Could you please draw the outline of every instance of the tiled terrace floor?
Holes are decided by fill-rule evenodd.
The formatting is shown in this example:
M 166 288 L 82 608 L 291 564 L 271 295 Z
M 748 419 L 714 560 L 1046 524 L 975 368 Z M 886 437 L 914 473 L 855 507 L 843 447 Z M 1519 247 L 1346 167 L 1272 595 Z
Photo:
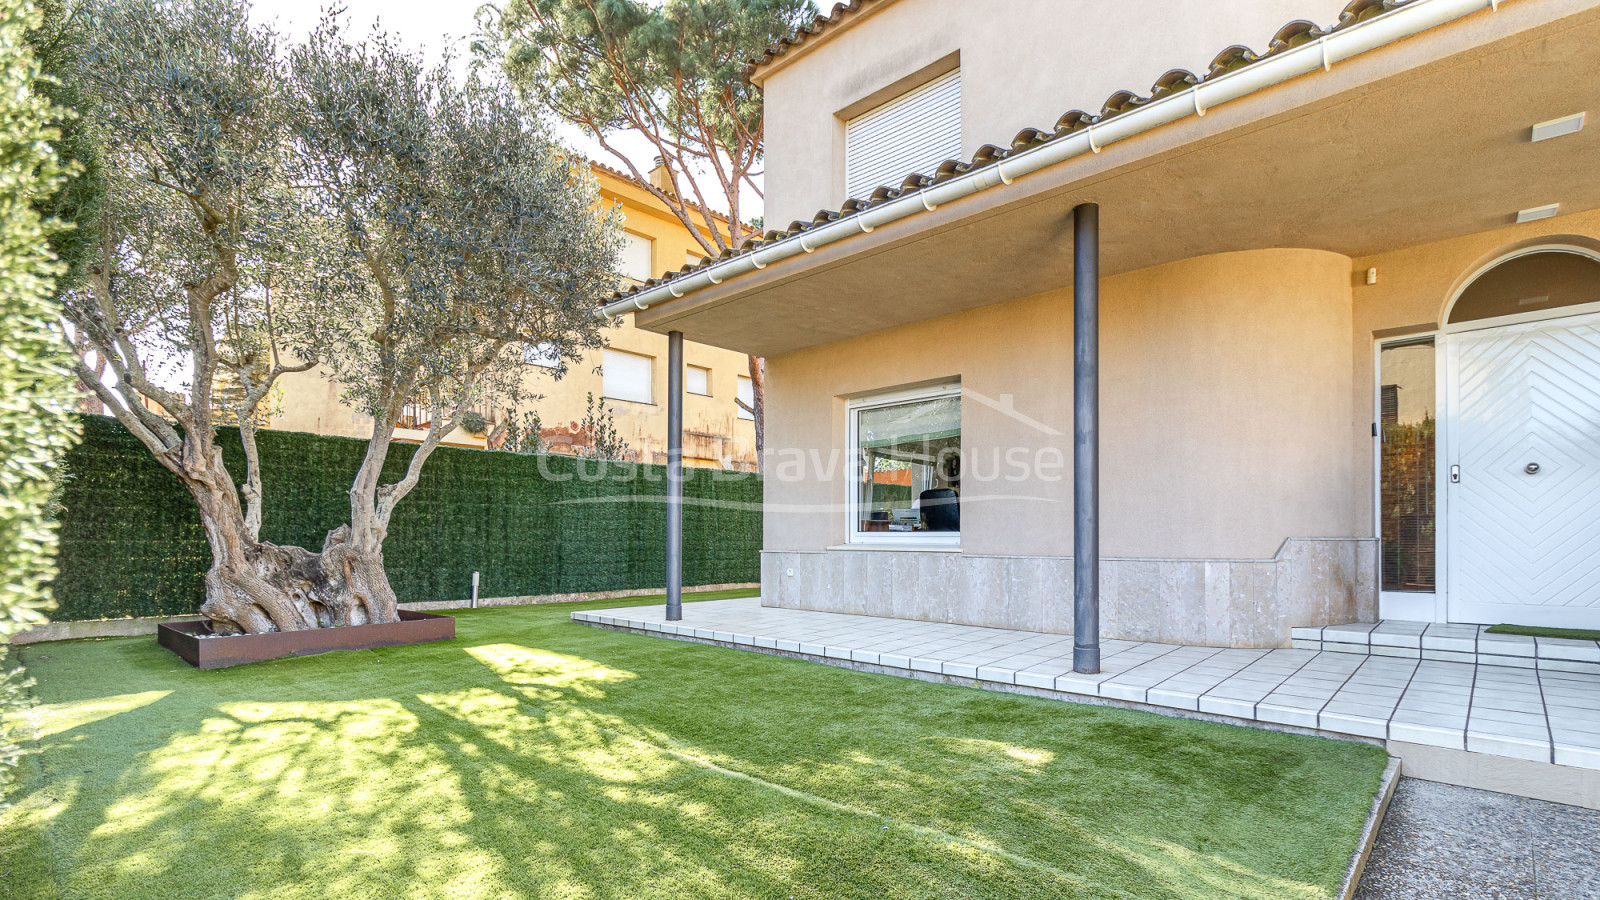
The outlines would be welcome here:
M 1072 636 L 906 620 L 762 607 L 758 598 L 688 603 L 681 622 L 666 623 L 661 605 L 572 613 L 573 620 L 660 635 L 700 639 L 752 650 L 792 652 L 838 662 L 1052 691 L 1068 699 L 1087 696 L 1369 738 L 1407 742 L 1600 770 L 1600 674 L 1543 667 L 1528 668 L 1461 661 L 1299 649 L 1249 650 L 1103 640 L 1101 673 L 1091 676 L 1071 672 Z

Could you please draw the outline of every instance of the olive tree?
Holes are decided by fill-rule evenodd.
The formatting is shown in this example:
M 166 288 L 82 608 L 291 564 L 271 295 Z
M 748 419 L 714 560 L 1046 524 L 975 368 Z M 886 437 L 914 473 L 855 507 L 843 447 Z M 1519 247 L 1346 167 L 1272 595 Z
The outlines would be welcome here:
M 331 17 L 301 47 L 285 48 L 271 29 L 251 24 L 240 0 L 93 0 L 90 54 L 82 70 L 96 115 L 107 188 L 96 260 L 86 267 L 84 287 L 67 295 L 65 319 L 109 365 L 100 377 L 80 357 L 76 374 L 194 495 L 213 555 L 201 610 L 219 633 L 281 631 L 394 621 L 398 602 L 384 571 L 382 546 L 394 509 L 417 484 L 428 457 L 478 398 L 516 393 L 523 344 L 547 344 L 567 360 L 600 343 L 593 305 L 612 284 L 616 223 L 597 216 L 595 186 L 501 84 L 475 76 L 457 84 L 443 66 L 430 68 L 380 33 L 354 43 Z M 374 417 L 367 453 L 350 489 L 350 516 L 314 549 L 276 544 L 262 538 L 263 473 L 256 447 L 257 414 L 283 374 L 315 368 L 342 385 L 347 402 Z M 430 426 L 397 480 L 383 475 L 398 420 L 409 403 L 431 409 Z M 245 471 L 229 472 L 217 443 L 216 424 L 238 422 Z

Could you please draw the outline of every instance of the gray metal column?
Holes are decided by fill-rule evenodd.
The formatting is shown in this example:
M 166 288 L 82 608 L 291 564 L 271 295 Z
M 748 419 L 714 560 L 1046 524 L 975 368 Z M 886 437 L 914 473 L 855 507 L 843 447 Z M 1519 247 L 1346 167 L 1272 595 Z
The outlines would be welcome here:
M 683 334 L 677 330 L 668 333 L 669 340 L 668 361 L 668 395 L 667 534 L 667 621 L 677 621 L 682 619 L 683 494 L 683 410 L 684 382 Z
M 1085 203 L 1074 208 L 1074 307 L 1073 328 L 1074 350 L 1074 636 L 1073 669 L 1081 674 L 1100 672 L 1099 618 L 1098 313 L 1099 261 L 1099 209 L 1096 203 Z

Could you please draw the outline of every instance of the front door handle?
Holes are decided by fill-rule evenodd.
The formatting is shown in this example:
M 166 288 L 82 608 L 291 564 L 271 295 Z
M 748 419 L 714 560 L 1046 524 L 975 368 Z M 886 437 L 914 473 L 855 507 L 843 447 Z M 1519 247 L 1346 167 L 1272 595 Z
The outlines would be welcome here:
M 1460 483 L 1460 465 L 1452 465 L 1450 471 L 1450 478 L 1452 483 Z

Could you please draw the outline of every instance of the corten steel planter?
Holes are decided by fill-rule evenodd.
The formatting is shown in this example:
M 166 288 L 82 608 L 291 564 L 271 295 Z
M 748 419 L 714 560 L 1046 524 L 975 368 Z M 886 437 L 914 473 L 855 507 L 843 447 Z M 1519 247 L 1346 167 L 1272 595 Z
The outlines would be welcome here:
M 205 620 L 161 624 L 158 628 L 159 643 L 199 669 L 212 669 L 295 656 L 308 656 L 331 651 L 367 649 L 448 640 L 455 638 L 455 621 L 453 617 L 431 613 L 399 610 L 399 622 L 260 634 L 209 637 L 210 623 Z

